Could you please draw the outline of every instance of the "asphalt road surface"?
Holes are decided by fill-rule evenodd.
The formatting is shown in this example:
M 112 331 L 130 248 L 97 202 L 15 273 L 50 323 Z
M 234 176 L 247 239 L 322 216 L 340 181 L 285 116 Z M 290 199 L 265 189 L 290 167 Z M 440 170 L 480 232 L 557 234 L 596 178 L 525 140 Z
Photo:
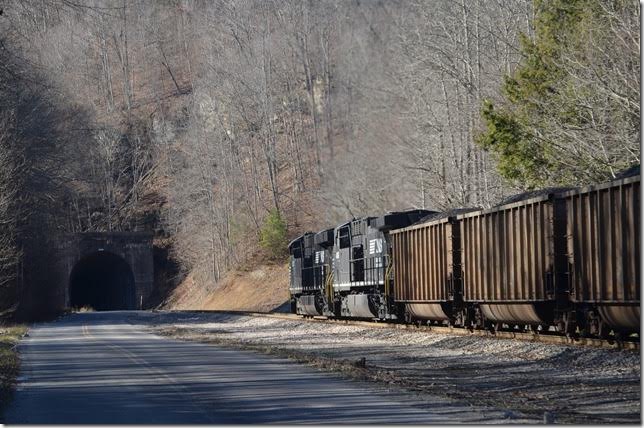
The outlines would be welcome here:
M 249 352 L 225 349 L 212 345 L 178 341 L 149 333 L 144 326 L 129 322 L 128 312 L 103 312 L 70 315 L 54 322 L 35 325 L 18 348 L 23 362 L 16 393 L 5 415 L 5 423 L 126 424 L 188 424 L 277 423 L 281 424 L 314 423 L 388 424 L 397 423 L 478 423 L 503 421 L 503 414 L 496 411 L 487 412 L 438 397 L 429 402 L 410 394 L 387 390 L 372 383 L 355 382 L 283 359 Z

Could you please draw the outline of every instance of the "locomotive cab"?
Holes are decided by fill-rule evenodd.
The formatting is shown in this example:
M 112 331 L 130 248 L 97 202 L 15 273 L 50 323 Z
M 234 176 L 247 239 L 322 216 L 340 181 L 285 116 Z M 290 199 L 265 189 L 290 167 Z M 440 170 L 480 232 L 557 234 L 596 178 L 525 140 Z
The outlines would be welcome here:
M 314 246 L 313 273 L 313 279 L 315 290 L 315 301 L 318 314 L 332 316 L 333 312 L 328 303 L 333 301 L 332 284 L 332 271 L 331 267 L 333 244 L 333 228 L 329 228 L 315 234 L 313 241 Z
M 363 318 L 394 319 L 398 317 L 394 306 L 391 265 L 391 251 L 389 241 L 389 231 L 411 224 L 431 212 L 423 210 L 414 210 L 410 211 L 389 213 L 380 217 L 362 217 L 340 225 L 334 230 L 333 275 L 334 312 L 337 316 Z
M 333 229 L 327 229 L 315 234 L 308 232 L 292 241 L 289 247 L 291 258 L 290 264 L 291 270 L 291 283 L 290 287 L 291 297 L 291 311 L 301 315 L 312 316 L 329 314 L 328 303 L 328 285 L 331 271 L 330 266 Z
M 312 241 L 313 233 L 307 232 L 289 243 L 288 247 L 290 255 L 289 271 L 290 275 L 290 281 L 289 290 L 291 297 L 291 313 L 300 313 L 299 309 L 298 300 L 306 290 L 310 289 L 312 284 L 312 263 L 313 261 L 311 251 L 307 245 Z

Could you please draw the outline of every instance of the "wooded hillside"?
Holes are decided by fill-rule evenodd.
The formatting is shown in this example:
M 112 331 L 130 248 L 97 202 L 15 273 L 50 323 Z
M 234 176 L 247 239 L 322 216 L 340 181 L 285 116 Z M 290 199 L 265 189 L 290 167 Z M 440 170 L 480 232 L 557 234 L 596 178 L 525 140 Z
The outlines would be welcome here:
M 609 179 L 625 167 L 639 163 L 640 12 L 637 1 L 580 0 L 452 1 L 271 0 L 153 1 L 144 0 L 6 0 L 0 8 L 0 311 L 47 287 L 46 263 L 58 234 L 78 231 L 155 230 L 159 279 L 174 284 L 185 274 L 210 287 L 230 269 L 249 260 L 283 259 L 286 240 L 304 231 L 325 228 L 352 217 L 408 208 L 489 207 L 511 193 L 540 186 L 576 185 Z

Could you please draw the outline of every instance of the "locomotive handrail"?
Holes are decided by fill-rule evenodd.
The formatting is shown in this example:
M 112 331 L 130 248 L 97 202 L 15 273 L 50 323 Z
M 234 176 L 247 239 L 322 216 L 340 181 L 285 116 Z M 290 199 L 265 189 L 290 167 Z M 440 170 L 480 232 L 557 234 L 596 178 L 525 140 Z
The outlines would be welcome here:
M 390 290 L 389 277 L 391 273 L 392 266 L 392 262 L 391 258 L 388 258 L 388 264 L 385 272 L 384 281 L 384 295 L 386 300 L 389 300 Z
M 326 277 L 325 286 L 325 290 L 328 302 L 331 302 L 333 299 L 333 292 L 332 285 L 334 276 L 333 271 L 333 269 L 328 269 L 328 273 Z

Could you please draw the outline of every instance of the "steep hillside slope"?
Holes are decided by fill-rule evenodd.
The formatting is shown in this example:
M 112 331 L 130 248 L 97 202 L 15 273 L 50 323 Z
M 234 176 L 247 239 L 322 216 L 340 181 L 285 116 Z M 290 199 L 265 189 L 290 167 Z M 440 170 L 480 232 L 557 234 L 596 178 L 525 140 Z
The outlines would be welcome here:
M 225 277 L 214 286 L 206 286 L 199 284 L 191 274 L 175 289 L 162 307 L 166 309 L 218 310 L 272 311 L 288 303 L 288 264 L 276 264 L 260 265 L 250 270 L 233 270 L 227 273 Z

